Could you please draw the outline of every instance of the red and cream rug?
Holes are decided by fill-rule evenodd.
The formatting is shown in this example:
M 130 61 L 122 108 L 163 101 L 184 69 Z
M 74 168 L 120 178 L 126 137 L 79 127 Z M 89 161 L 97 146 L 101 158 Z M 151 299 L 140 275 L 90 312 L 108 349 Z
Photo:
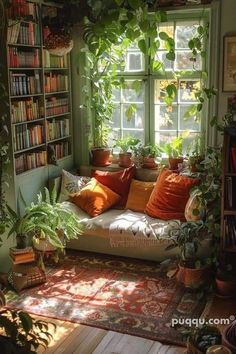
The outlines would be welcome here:
M 11 290 L 6 295 L 8 307 L 22 309 L 32 313 L 45 316 L 111 330 L 160 341 L 164 343 L 179 345 L 183 344 L 179 333 L 171 327 L 171 320 L 176 317 L 199 318 L 204 309 L 206 302 L 195 293 L 187 291 L 173 279 L 168 279 L 165 274 L 160 271 L 157 263 L 88 253 L 80 252 L 69 255 L 61 267 L 51 268 L 47 276 L 47 282 L 39 286 L 24 290 L 18 295 Z

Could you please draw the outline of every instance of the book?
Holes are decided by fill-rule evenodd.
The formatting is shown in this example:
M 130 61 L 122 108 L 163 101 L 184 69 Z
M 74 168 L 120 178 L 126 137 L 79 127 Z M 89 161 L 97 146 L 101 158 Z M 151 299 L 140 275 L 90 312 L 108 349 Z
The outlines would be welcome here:
M 12 259 L 13 264 L 16 264 L 27 263 L 35 261 L 35 255 L 24 259 L 20 259 L 16 258 L 18 259 L 13 258 L 10 254 L 11 261 Z
M 11 247 L 10 250 L 11 253 L 14 254 L 22 254 L 30 252 L 33 252 L 33 248 L 30 246 L 22 249 L 20 249 L 15 247 Z

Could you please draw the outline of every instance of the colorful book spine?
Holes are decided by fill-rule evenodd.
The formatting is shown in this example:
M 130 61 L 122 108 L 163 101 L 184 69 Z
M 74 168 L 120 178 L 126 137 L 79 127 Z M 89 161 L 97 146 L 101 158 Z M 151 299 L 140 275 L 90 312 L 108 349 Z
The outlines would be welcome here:
M 15 158 L 15 166 L 16 174 L 19 174 L 24 172 L 38 167 L 45 166 L 47 163 L 47 156 L 46 151 L 38 151 L 34 152 L 25 154 L 22 154 L 16 157 Z

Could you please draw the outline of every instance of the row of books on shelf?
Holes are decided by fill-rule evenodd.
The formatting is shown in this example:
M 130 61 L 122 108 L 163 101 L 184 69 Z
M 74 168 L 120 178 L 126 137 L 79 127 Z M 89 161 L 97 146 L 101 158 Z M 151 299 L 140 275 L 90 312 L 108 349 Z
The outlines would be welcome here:
M 44 149 L 43 151 L 37 151 L 30 153 L 26 153 L 19 155 L 15 158 L 15 168 L 16 174 L 20 174 L 26 171 L 37 168 L 38 167 L 45 166 L 47 163 L 47 153 Z
M 43 50 L 43 66 L 47 68 L 67 68 L 68 66 L 68 55 L 60 56 L 51 55 L 48 50 Z
M 55 156 L 57 160 L 69 155 L 70 153 L 70 145 L 69 141 L 64 141 L 60 143 L 53 144 L 49 145 L 53 148 L 55 155 Z
M 40 66 L 40 56 L 39 49 L 35 49 L 25 50 L 15 47 L 9 47 L 8 51 L 9 59 L 9 65 L 10 67 L 21 68 L 36 68 Z
M 34 3 L 27 2 L 24 0 L 11 0 L 10 6 L 6 8 L 7 16 L 10 19 L 16 19 L 23 18 L 26 20 L 32 20 L 37 21 L 39 18 L 39 9 L 38 4 Z
M 17 73 L 10 72 L 11 95 L 14 96 L 26 95 L 37 94 L 41 93 L 41 87 L 40 78 L 38 70 L 35 70 L 33 74 Z
M 48 121 L 47 122 L 47 138 L 48 140 L 52 140 L 64 137 L 69 136 L 69 119 L 61 119 L 59 120 L 53 120 L 52 122 Z
M 32 247 L 28 247 L 23 249 L 19 249 L 12 247 L 11 249 L 10 247 L 9 254 L 11 259 L 14 264 L 18 264 L 31 262 L 35 261 L 35 253 Z
M 230 164 L 231 166 L 230 167 L 232 172 L 236 172 L 236 147 L 232 147 L 231 149 Z
M 225 217 L 224 222 L 225 235 L 224 240 L 224 247 L 228 248 L 233 247 L 235 247 L 236 249 L 236 217 L 232 215 L 229 215 Z
M 38 124 L 38 125 L 29 126 L 25 124 L 21 124 L 23 125 L 16 126 L 14 127 L 13 132 L 13 137 L 14 151 L 17 152 L 17 151 L 29 148 L 33 146 L 39 145 L 44 143 L 44 128 L 43 126 Z
M 11 101 L 11 122 L 14 123 L 18 123 L 26 121 L 29 121 L 37 119 L 44 117 L 44 108 L 40 102 L 38 98 L 30 98 L 26 100 Z
M 50 116 L 62 114 L 69 112 L 69 98 L 67 97 L 59 98 L 54 96 L 47 99 L 46 100 L 46 115 L 47 117 Z
M 7 39 L 8 44 L 15 44 L 32 45 L 32 46 L 36 45 L 40 45 L 40 28 L 38 24 L 37 23 L 29 22 L 18 21 L 12 20 L 8 20 Z
M 68 77 L 69 76 L 56 73 L 49 73 L 45 74 L 45 91 L 46 93 L 62 91 L 67 91 L 69 87 L 69 84 Z

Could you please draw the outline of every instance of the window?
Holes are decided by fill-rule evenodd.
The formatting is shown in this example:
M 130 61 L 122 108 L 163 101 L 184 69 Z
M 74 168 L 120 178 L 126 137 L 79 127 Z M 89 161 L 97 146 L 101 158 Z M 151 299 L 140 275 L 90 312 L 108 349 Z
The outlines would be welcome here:
M 157 60 L 164 63 L 165 71 L 155 70 L 155 66 L 151 65 L 149 57 L 143 55 L 136 44 L 132 44 L 126 51 L 124 58 L 123 70 L 118 73 L 124 80 L 124 85 L 119 89 L 114 89 L 113 96 L 113 100 L 115 107 L 113 114 L 113 122 L 110 136 L 110 140 L 130 135 L 137 137 L 143 142 L 156 142 L 162 145 L 187 131 L 189 132 L 185 144 L 187 145 L 192 138 L 204 130 L 204 123 L 200 113 L 192 108 L 199 102 L 197 97 L 198 92 L 202 85 L 202 71 L 205 70 L 205 61 L 198 54 L 193 61 L 191 51 L 188 46 L 189 40 L 197 35 L 197 27 L 208 19 L 199 20 L 200 14 L 194 13 L 191 20 L 189 15 L 185 18 L 175 15 L 175 19 L 165 23 L 161 23 L 159 30 L 168 33 L 169 36 L 175 40 L 175 62 L 165 58 L 167 52 L 164 41 L 160 41 L 160 46 L 156 54 Z M 171 106 L 167 104 L 165 98 L 165 87 L 170 83 L 174 84 L 177 90 Z M 148 44 L 150 39 L 146 37 L 146 43 Z

